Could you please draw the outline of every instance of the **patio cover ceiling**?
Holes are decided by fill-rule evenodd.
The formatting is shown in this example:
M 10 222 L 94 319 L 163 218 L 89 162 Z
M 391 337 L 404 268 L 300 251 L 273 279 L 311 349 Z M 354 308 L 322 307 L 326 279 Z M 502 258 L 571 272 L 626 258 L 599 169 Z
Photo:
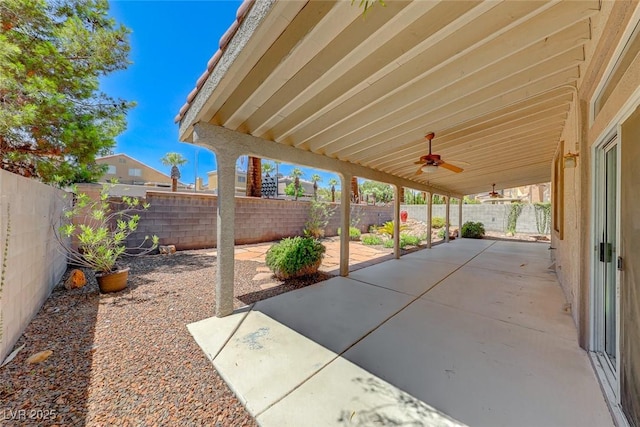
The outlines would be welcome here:
M 435 1 L 387 2 L 385 8 L 377 4 L 362 17 L 362 9 L 348 1 L 260 1 L 253 4 L 240 24 L 235 26 L 232 40 L 220 44 L 225 50 L 219 52 L 179 115 L 181 141 L 192 141 L 193 125 L 201 121 L 312 152 L 460 194 L 487 192 L 495 181 L 499 189 L 550 181 L 551 163 L 565 123 L 585 58 L 585 44 L 590 40 L 590 17 L 600 9 L 598 0 L 550 2 L 517 1 L 495 2 Z M 415 162 L 428 151 L 424 135 L 434 131 L 433 151 L 454 164 L 459 160 L 465 172 L 457 174 L 445 170 L 417 175 Z

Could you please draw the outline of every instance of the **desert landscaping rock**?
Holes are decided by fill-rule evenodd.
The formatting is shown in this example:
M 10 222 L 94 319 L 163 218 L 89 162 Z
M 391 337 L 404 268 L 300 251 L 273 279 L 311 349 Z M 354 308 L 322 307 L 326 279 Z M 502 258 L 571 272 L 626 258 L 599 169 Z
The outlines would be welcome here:
M 92 272 L 84 270 L 88 284 L 80 289 L 65 290 L 63 281 L 58 285 L 14 347 L 26 346 L 8 364 L 0 369 L 0 414 L 16 413 L 19 409 L 48 411 L 54 418 L 26 421 L 2 419 L 1 426 L 112 426 L 256 426 L 255 422 L 232 393 L 187 331 L 186 324 L 214 316 L 215 297 L 216 257 L 208 255 L 211 250 L 177 252 L 170 257 L 157 255 L 131 259 L 125 264 L 131 268 L 128 288 L 118 293 L 101 295 Z M 239 307 L 328 278 L 324 274 L 285 283 L 274 281 L 270 273 L 266 279 L 254 281 L 257 269 L 265 265 L 252 261 L 236 261 L 235 307 Z M 54 351 L 47 359 L 35 364 L 28 364 L 26 358 L 44 349 Z

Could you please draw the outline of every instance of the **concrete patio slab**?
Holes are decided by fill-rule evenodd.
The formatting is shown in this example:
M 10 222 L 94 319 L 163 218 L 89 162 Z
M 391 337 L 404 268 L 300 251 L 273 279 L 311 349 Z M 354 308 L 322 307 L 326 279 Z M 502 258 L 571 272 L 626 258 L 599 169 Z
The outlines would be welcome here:
M 487 253 L 483 252 L 468 262 L 467 266 L 474 267 L 478 267 L 498 271 L 510 272 L 518 274 L 533 275 L 543 277 L 549 277 L 549 275 L 554 273 L 547 268 L 551 265 L 551 259 L 537 256 L 525 255 L 506 251 L 501 252 L 495 251 Z
M 335 358 L 336 354 L 296 332 L 281 323 L 258 311 L 251 311 L 220 353 L 212 362 L 220 374 L 235 392 L 239 399 L 251 413 L 258 414 L 276 402 Z
M 524 242 L 500 241 L 498 245 L 493 245 L 487 249 L 486 254 L 502 254 L 521 255 L 531 257 L 543 258 L 549 261 L 550 257 L 550 242 Z
M 310 427 L 344 425 L 359 426 L 376 426 L 380 425 L 399 426 L 436 426 L 451 427 L 464 425 L 388 383 L 380 379 L 354 364 L 342 358 L 338 358 L 276 405 L 257 416 L 257 421 L 264 426 L 293 427 Z
M 368 371 L 465 424 L 477 426 L 611 426 L 612 422 L 587 356 L 576 343 L 544 333 L 420 299 L 371 334 L 346 353 L 344 357 Z
M 214 317 L 206 319 L 187 325 L 187 328 L 206 355 L 212 361 L 242 322 L 249 312 L 249 307 L 235 311 L 232 315 L 221 318 Z
M 262 313 L 336 353 L 341 353 L 391 316 L 410 303 L 414 298 L 405 294 L 382 288 L 373 287 L 348 278 L 336 277 L 324 282 L 284 294 L 277 298 L 272 298 L 256 303 L 253 309 Z
M 547 271 L 544 246 L 520 248 L 512 242 L 461 239 L 363 269 L 345 278 L 336 278 L 256 303 L 241 323 L 235 319 L 225 327 L 216 326 L 227 319 L 214 319 L 190 328 L 209 356 L 221 341 L 225 345 L 213 362 L 214 366 L 262 426 L 421 425 L 524 426 L 610 426 L 614 425 L 586 353 L 577 345 L 575 328 L 569 315 L 561 311 L 565 300 L 554 276 Z
M 576 330 L 570 313 L 564 310 L 564 296 L 554 275 L 549 273 L 548 277 L 542 277 L 511 273 L 472 267 L 466 265 L 446 280 L 446 285 L 438 286 L 422 297 L 427 300 L 458 308 L 498 320 L 549 333 L 568 340 L 577 340 Z
M 419 296 L 435 285 L 444 278 L 461 266 L 458 264 L 421 260 L 413 258 L 406 258 L 404 257 L 398 260 L 395 259 L 361 269 L 348 275 L 352 279 L 415 296 Z
M 405 259 L 414 259 L 461 264 L 466 263 L 483 250 L 493 245 L 495 241 L 479 239 L 457 239 L 449 243 L 442 243 L 430 249 L 418 251 L 404 256 Z

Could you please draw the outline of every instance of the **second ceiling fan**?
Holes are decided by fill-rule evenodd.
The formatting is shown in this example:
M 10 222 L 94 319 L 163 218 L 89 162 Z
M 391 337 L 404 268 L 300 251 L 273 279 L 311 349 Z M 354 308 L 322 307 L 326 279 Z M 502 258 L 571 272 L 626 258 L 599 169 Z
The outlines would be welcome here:
M 463 169 L 459 167 L 446 162 L 442 160 L 440 155 L 432 153 L 432 147 L 431 143 L 435 135 L 432 131 L 424 137 L 428 140 L 429 150 L 428 154 L 421 156 L 419 161 L 414 163 L 422 166 L 416 171 L 416 175 L 419 175 L 426 171 L 435 170 L 440 167 L 451 171 L 457 173 L 463 172 Z

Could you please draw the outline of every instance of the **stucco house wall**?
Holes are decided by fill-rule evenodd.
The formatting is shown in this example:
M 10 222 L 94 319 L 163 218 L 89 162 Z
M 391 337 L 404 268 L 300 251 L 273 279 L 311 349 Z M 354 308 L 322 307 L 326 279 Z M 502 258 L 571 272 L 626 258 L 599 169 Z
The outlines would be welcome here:
M 619 274 L 619 366 L 620 388 L 618 397 L 622 411 L 631 425 L 640 426 L 640 309 L 640 293 L 638 289 L 640 277 L 640 199 L 638 189 L 640 185 L 640 114 L 637 109 L 640 104 L 640 55 L 631 47 L 631 53 L 625 53 L 625 46 L 632 46 L 628 38 L 632 30 L 640 21 L 637 2 L 606 2 L 601 2 L 601 12 L 592 22 L 593 40 L 585 52 L 590 64 L 582 74 L 578 87 L 578 103 L 573 105 L 562 136 L 565 145 L 564 154 L 579 151 L 578 168 L 564 169 L 562 234 L 554 232 L 552 236 L 558 278 L 572 308 L 572 314 L 579 327 L 580 343 L 585 349 L 594 350 L 594 312 L 592 312 L 595 261 L 597 240 L 594 231 L 594 211 L 597 207 L 594 197 L 594 154 L 598 146 L 617 134 L 620 153 L 619 230 L 618 255 L 623 257 L 623 267 Z M 609 91 L 608 98 L 595 109 L 595 102 L 604 89 Z M 616 73 L 617 67 L 624 67 Z

